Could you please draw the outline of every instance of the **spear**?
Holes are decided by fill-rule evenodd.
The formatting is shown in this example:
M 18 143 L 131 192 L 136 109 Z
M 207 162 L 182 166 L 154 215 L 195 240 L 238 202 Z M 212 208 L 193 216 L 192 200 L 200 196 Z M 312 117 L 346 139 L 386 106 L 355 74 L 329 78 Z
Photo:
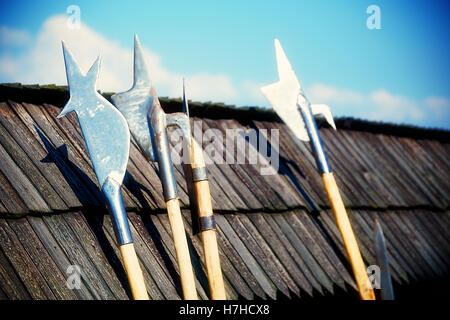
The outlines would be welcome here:
M 120 188 L 125 174 L 129 156 L 130 134 L 126 120 L 114 106 L 96 91 L 96 81 L 98 77 L 100 58 L 96 60 L 86 75 L 82 74 L 74 58 L 63 42 L 63 51 L 65 62 L 68 85 L 71 97 L 58 116 L 59 118 L 72 111 L 76 112 L 92 164 L 103 193 L 107 201 L 117 239 L 127 275 L 133 298 L 137 300 L 149 300 L 143 276 L 136 254 L 123 202 Z
M 375 241 L 376 261 L 379 266 L 380 270 L 381 298 L 383 300 L 394 300 L 394 295 L 391 276 L 389 266 L 389 262 L 387 254 L 387 250 L 385 238 L 382 229 L 381 225 L 376 218 L 374 225 L 374 237 Z
M 146 154 L 150 161 L 158 161 L 158 172 L 161 182 L 175 248 L 184 299 L 189 300 L 198 300 L 194 275 L 184 225 L 181 213 L 177 188 L 166 130 L 168 126 L 178 126 L 186 137 L 190 137 L 190 132 L 186 124 L 186 114 L 182 113 L 166 114 L 161 106 L 154 87 L 151 83 L 144 60 L 142 50 L 136 35 L 135 38 L 134 63 L 134 82 L 132 88 L 125 92 L 113 95 L 112 100 L 114 104 L 127 120 L 131 132 L 140 146 Z
M 190 166 L 191 166 L 196 204 L 198 211 L 198 219 L 204 252 L 207 275 L 210 289 L 211 299 L 216 300 L 225 300 L 226 296 L 220 262 L 216 232 L 216 224 L 213 212 L 207 171 L 202 148 L 193 137 L 191 137 L 190 150 Z M 189 120 L 189 112 L 188 103 L 185 94 L 185 84 L 183 79 L 183 111 L 187 116 L 187 123 L 190 129 Z
M 354 275 L 361 299 L 368 300 L 374 300 L 375 296 L 369 280 L 363 260 L 354 234 L 343 202 L 324 149 L 322 143 L 315 119 L 314 115 L 321 114 L 334 129 L 336 129 L 330 109 L 327 105 L 319 104 L 311 104 L 306 97 L 294 72 L 278 40 L 275 39 L 276 58 L 279 77 L 279 81 L 261 88 L 262 92 L 280 117 L 300 140 L 306 141 L 310 141 L 318 167 L 320 173 L 333 211 L 338 228 L 341 234 Z

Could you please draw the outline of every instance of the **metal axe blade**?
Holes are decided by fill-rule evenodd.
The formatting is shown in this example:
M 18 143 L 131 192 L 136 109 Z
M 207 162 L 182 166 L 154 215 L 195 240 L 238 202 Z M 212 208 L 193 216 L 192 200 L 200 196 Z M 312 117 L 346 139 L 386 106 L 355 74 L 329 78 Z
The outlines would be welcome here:
M 136 34 L 134 45 L 134 82 L 132 88 L 126 92 L 118 93 L 112 96 L 113 103 L 125 118 L 132 134 L 140 147 L 151 161 L 157 161 L 159 165 L 160 176 L 166 200 L 176 198 L 177 194 L 175 179 L 172 179 L 173 173 L 173 168 L 169 150 L 169 146 L 167 138 L 166 127 L 175 126 L 179 128 L 188 144 L 191 136 L 189 119 L 186 113 L 180 112 L 166 114 L 162 108 L 155 90 L 152 85 L 144 59 L 142 48 Z
M 197 299 L 194 275 L 190 258 L 189 250 L 180 209 L 176 182 L 173 169 L 173 165 L 169 150 L 169 143 L 166 130 L 168 126 L 178 126 L 190 142 L 190 130 L 189 119 L 185 113 L 166 114 L 162 108 L 154 88 L 151 83 L 143 57 L 142 49 L 135 35 L 134 62 L 134 83 L 132 88 L 126 92 L 114 95 L 112 99 L 117 108 L 121 111 L 127 120 L 131 131 L 137 142 L 151 160 L 158 162 L 158 172 L 161 182 L 169 219 L 171 226 L 180 274 L 183 293 L 185 299 Z
M 155 158 L 152 146 L 147 117 L 149 106 L 151 106 L 153 101 L 150 93 L 151 83 L 147 70 L 142 51 L 137 35 L 135 35 L 134 50 L 134 80 L 132 88 L 125 92 L 116 94 L 111 97 L 112 101 L 119 111 L 123 114 L 127 121 L 131 132 L 139 145 L 151 161 L 155 161 Z
M 311 105 L 305 95 L 294 71 L 278 39 L 274 40 L 276 52 L 277 68 L 279 76 L 279 81 L 273 84 L 261 87 L 262 92 L 280 117 L 300 140 L 309 141 L 310 139 L 302 117 L 297 111 L 298 108 L 299 96 L 301 96 L 302 106 L 308 112 L 314 115 L 322 114 L 331 126 L 336 129 L 329 107 L 325 105 Z
M 86 75 L 82 74 L 72 54 L 63 42 L 63 51 L 65 60 L 67 79 L 70 92 L 70 99 L 60 113 L 58 118 L 72 111 L 76 112 L 92 164 L 103 193 L 107 201 L 119 245 L 132 294 L 134 299 L 149 300 L 143 277 L 135 251 L 120 188 L 125 174 L 129 156 L 130 140 L 130 134 L 126 120 L 116 108 L 95 90 L 99 71 L 100 59 L 96 60 Z
M 134 50 L 134 80 L 132 88 L 125 92 L 114 94 L 111 98 L 114 104 L 124 116 L 128 123 L 131 132 L 140 147 L 151 161 L 156 161 L 155 154 L 152 145 L 152 139 L 149 130 L 149 122 L 147 116 L 154 103 L 153 98 L 158 99 L 155 91 L 153 96 L 151 92 L 152 85 L 145 62 L 143 52 L 137 35 L 135 35 Z M 165 123 L 165 127 L 175 126 L 181 129 L 183 135 L 190 144 L 190 124 L 188 114 L 181 112 L 176 113 L 166 114 L 160 120 Z M 160 106 L 159 101 L 155 104 Z
M 126 171 L 127 164 L 129 156 L 130 135 L 126 120 L 122 115 L 112 104 L 96 91 L 96 81 L 98 77 L 100 58 L 96 60 L 86 75 L 82 74 L 73 56 L 63 41 L 63 51 L 65 59 L 67 79 L 70 92 L 70 99 L 58 116 L 58 118 L 72 111 L 76 112 L 79 122 L 94 169 L 101 187 L 108 177 L 113 178 L 117 183 L 121 184 Z
M 358 288 L 362 299 L 373 300 L 375 296 L 369 282 L 364 263 L 341 196 L 324 149 L 322 143 L 315 119 L 313 114 L 323 114 L 330 125 L 336 128 L 328 106 L 324 105 L 312 105 L 306 97 L 290 64 L 278 40 L 275 39 L 275 43 L 277 62 L 279 77 L 279 81 L 275 83 L 261 88 L 262 92 L 267 98 L 281 118 L 300 140 L 310 141 L 314 154 L 330 203 L 350 261 Z

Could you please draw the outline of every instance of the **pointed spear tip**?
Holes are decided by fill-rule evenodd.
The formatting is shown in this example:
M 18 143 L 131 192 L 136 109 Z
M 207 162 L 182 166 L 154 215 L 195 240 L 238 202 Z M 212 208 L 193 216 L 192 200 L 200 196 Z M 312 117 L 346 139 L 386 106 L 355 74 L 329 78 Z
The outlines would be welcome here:
M 138 62 L 141 63 L 143 62 L 141 60 L 143 59 L 142 54 L 142 48 L 138 37 L 137 34 L 135 34 L 134 39 L 134 47 L 135 63 L 137 58 L 139 60 Z
M 68 83 L 69 88 L 70 88 L 74 75 L 76 75 L 80 77 L 84 77 L 83 73 L 81 71 L 75 58 L 70 50 L 67 45 L 65 41 L 61 40 L 62 45 L 63 55 L 66 72 L 67 83 Z
M 149 86 L 150 84 L 150 78 L 148 74 L 147 68 L 144 57 L 144 54 L 138 38 L 137 34 L 135 34 L 134 51 L 134 61 L 133 65 L 134 75 L 134 83 L 133 87 L 139 84 L 139 86 Z
M 65 40 L 61 40 L 61 44 L 63 49 L 63 52 L 67 52 L 71 53 L 71 52 L 68 46 L 66 41 Z
M 183 88 L 182 105 L 182 112 L 184 112 L 189 118 L 189 108 L 187 100 L 185 94 L 185 79 L 183 76 L 182 80 L 183 84 Z
M 153 97 L 157 97 L 157 94 L 155 89 L 153 85 L 152 85 L 150 89 L 150 95 Z
M 280 49 L 283 50 L 280 42 L 279 39 L 275 38 L 274 40 L 274 44 L 276 51 L 279 51 Z
M 59 119 L 66 115 L 67 114 L 73 111 L 75 111 L 75 107 L 71 104 L 71 100 L 69 100 L 66 105 L 62 108 L 60 113 L 55 117 L 58 119 Z
M 86 78 L 91 80 L 95 86 L 97 78 L 98 78 L 100 66 L 101 64 L 101 57 L 99 54 L 91 66 L 89 70 L 86 75 Z
M 70 55 L 70 50 L 69 50 L 67 45 L 65 41 L 63 40 L 61 40 L 62 50 L 63 48 L 63 54 L 65 58 L 67 53 L 69 53 Z
M 374 222 L 374 228 L 379 228 L 380 226 L 378 219 L 375 219 Z
M 77 64 L 69 47 L 66 42 L 67 41 L 61 40 L 62 50 L 63 48 L 63 54 L 65 59 L 70 59 L 77 67 Z
M 140 43 L 139 38 L 137 34 L 135 34 L 134 37 L 134 41 L 135 47 L 140 47 Z
M 377 238 L 384 239 L 384 234 L 380 223 L 377 218 L 376 220 L 375 218 L 374 225 L 374 232 L 376 240 Z

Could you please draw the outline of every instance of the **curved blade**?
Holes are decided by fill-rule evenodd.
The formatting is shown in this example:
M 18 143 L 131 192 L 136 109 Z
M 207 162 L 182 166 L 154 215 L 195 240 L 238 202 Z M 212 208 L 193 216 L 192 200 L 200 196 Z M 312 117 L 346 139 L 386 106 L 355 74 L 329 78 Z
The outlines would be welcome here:
M 60 117 L 72 111 L 76 112 L 79 122 L 96 175 L 101 187 L 109 176 L 118 183 L 122 183 L 126 170 L 129 155 L 130 135 L 126 120 L 122 115 L 112 104 L 96 91 L 96 83 L 98 76 L 100 61 L 100 57 L 96 60 L 86 75 L 82 74 L 76 62 L 71 53 L 63 41 L 62 45 L 65 61 L 67 78 L 70 94 L 70 99 L 57 117 Z
M 383 300 L 394 300 L 394 296 L 391 277 L 389 269 L 389 263 L 387 255 L 387 250 L 386 246 L 385 239 L 381 226 L 377 219 L 375 222 L 374 226 L 375 238 L 375 246 L 377 261 L 381 271 L 381 296 Z
M 328 105 L 322 104 L 311 104 L 311 110 L 314 116 L 315 115 L 322 115 L 331 127 L 333 127 L 334 130 L 336 130 L 336 126 L 334 122 L 333 115 L 332 117 L 331 111 Z
M 148 124 L 147 115 L 149 108 L 153 102 L 153 98 L 150 92 L 151 86 L 151 82 L 144 59 L 142 49 L 137 36 L 135 34 L 134 55 L 134 82 L 132 88 L 125 92 L 116 94 L 111 97 L 112 101 L 119 111 L 123 114 L 127 121 L 132 135 L 151 161 L 155 161 Z

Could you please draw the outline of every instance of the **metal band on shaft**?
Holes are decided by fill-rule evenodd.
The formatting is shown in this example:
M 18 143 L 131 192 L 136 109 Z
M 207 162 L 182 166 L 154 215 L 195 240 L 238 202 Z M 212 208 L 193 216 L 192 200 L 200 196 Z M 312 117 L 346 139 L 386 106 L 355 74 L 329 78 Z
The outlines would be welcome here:
M 201 181 L 208 180 L 208 171 L 206 166 L 201 167 L 193 168 L 192 171 L 193 181 L 196 182 Z
M 199 218 L 199 223 L 201 231 L 214 230 L 216 229 L 216 225 L 215 218 L 214 216 L 205 216 Z

